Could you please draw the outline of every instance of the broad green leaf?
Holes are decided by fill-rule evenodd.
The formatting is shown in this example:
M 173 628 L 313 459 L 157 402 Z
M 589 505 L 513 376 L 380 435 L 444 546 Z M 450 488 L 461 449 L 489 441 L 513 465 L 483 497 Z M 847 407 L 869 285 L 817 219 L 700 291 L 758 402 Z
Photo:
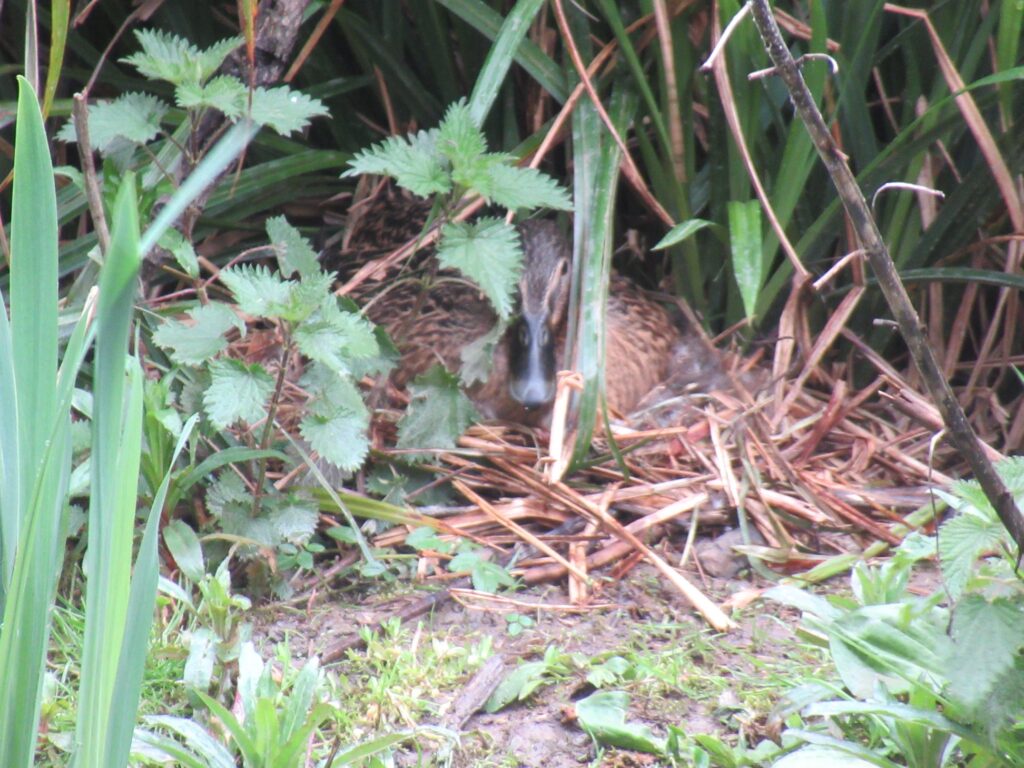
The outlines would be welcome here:
M 629 703 L 629 695 L 621 691 L 598 691 L 576 702 L 575 708 L 580 726 L 600 744 L 653 754 L 663 754 L 665 750 L 665 741 L 655 737 L 648 726 L 640 723 L 627 723 L 626 719 Z
M 193 719 L 189 718 L 161 715 L 146 717 L 146 723 L 164 728 L 177 734 L 184 740 L 186 747 L 182 748 L 174 740 L 144 731 L 140 734 L 146 743 L 163 752 L 172 758 L 184 762 L 191 768 L 236 768 L 236 761 L 222 743 Z
M 548 666 L 545 661 L 523 663 L 510 672 L 494 690 L 483 707 L 487 713 L 494 713 L 514 702 L 524 700 L 544 681 Z
M 458 378 L 438 366 L 434 366 L 431 370 L 417 378 L 409 387 L 410 403 L 398 426 L 399 435 L 397 445 L 400 449 L 448 449 L 454 447 L 456 440 L 478 416 L 472 404 L 459 387 Z
M 276 542 L 281 543 L 285 542 L 297 545 L 305 544 L 315 532 L 320 513 L 315 503 L 290 496 L 281 498 L 269 499 L 269 509 L 266 516 L 274 531 Z
M 270 88 L 256 88 L 252 95 L 251 119 L 257 124 L 264 125 L 285 136 L 305 128 L 313 118 L 327 115 L 328 111 L 319 100 L 284 86 Z
M 154 341 L 163 348 L 171 351 L 171 357 L 178 364 L 198 366 L 228 347 L 225 334 L 233 327 L 244 333 L 244 324 L 227 304 L 213 302 L 192 309 L 187 313 L 192 323 L 188 324 L 174 319 L 166 319 L 154 334 Z
M 948 666 L 951 682 L 950 693 L 966 705 L 969 711 L 977 713 L 997 692 L 1008 676 L 1019 663 L 1019 657 L 1024 644 L 1024 613 L 1019 602 L 1004 598 L 997 598 L 990 602 L 980 595 L 970 594 L 962 597 L 953 609 L 952 631 L 953 647 Z
M 999 520 L 977 514 L 962 513 L 946 521 L 941 527 L 938 542 L 939 561 L 947 589 L 954 598 L 959 597 L 966 585 L 981 555 L 996 550 L 1007 538 L 1006 530 Z
M 361 315 L 340 310 L 334 297 L 328 297 L 321 309 L 299 325 L 294 332 L 294 338 L 300 349 L 307 357 L 322 363 L 336 372 L 347 373 L 351 371 L 350 361 L 376 357 L 380 352 L 373 326 Z
M 367 432 L 369 425 L 369 414 L 358 389 L 351 381 L 338 375 L 324 365 L 313 365 L 300 382 L 310 394 L 309 412 L 300 425 L 301 434 L 321 456 L 348 473 L 360 467 L 370 447 Z
M 205 562 L 200 541 L 193 528 L 179 518 L 165 525 L 162 532 L 165 544 L 171 555 L 183 574 L 194 583 L 198 583 L 206 573 Z
M 741 294 L 748 321 L 753 318 L 759 294 L 765 278 L 762 250 L 761 219 L 760 203 L 755 200 L 744 202 L 729 202 L 728 207 L 729 225 L 733 272 Z
M 260 421 L 266 417 L 266 404 L 274 388 L 274 379 L 258 364 L 249 365 L 239 360 L 227 358 L 212 361 L 209 366 L 212 381 L 203 396 L 204 407 L 213 425 L 218 429 L 223 429 L 240 421 L 246 424 L 252 424 Z
M 282 316 L 287 310 L 292 300 L 293 283 L 286 281 L 263 265 L 239 265 L 223 270 L 220 274 L 220 280 L 228 287 L 242 311 L 247 314 L 264 318 L 273 318 Z
M 198 278 L 200 272 L 198 258 L 191 242 L 185 238 L 179 230 L 171 228 L 162 235 L 159 241 L 159 245 L 170 252 L 177 262 L 190 278 L 194 279 Z
M 438 127 L 436 139 L 436 149 L 452 163 L 453 171 L 458 172 L 459 167 L 473 162 L 487 151 L 486 139 L 478 126 L 473 120 L 466 102 L 462 100 L 449 106 L 444 118 Z
M 243 114 L 248 104 L 248 91 L 244 84 L 235 77 L 223 75 L 213 78 L 204 84 L 196 82 L 187 82 L 180 85 L 175 89 L 175 98 L 178 106 L 184 109 L 195 109 L 212 108 L 219 111 L 230 120 L 235 120 Z
M 89 106 L 88 115 L 89 139 L 94 149 L 105 154 L 112 149 L 117 139 L 122 139 L 133 144 L 142 145 L 151 141 L 160 133 L 162 120 L 169 107 L 165 102 L 153 95 L 141 93 L 127 93 L 112 101 L 95 103 Z M 77 139 L 73 121 L 68 121 L 57 135 L 58 140 L 74 143 Z
M 120 60 L 133 66 L 149 79 L 163 80 L 178 86 L 186 84 L 203 84 L 219 69 L 228 55 L 242 43 L 241 38 L 235 37 L 219 41 L 209 48 L 201 50 L 183 38 L 161 30 L 137 30 L 135 34 L 142 50 Z
M 330 415 L 315 413 L 308 415 L 301 421 L 300 428 L 301 434 L 322 457 L 346 472 L 353 472 L 362 465 L 369 449 L 369 441 L 366 433 L 368 426 L 367 420 L 359 414 L 339 408 Z
M 572 210 L 573 204 L 569 193 L 551 177 L 535 169 L 518 167 L 501 163 L 492 165 L 488 172 L 488 182 L 486 186 L 477 188 L 486 199 L 511 210 L 520 209 L 548 208 L 559 210 Z
M 295 227 L 290 224 L 284 216 L 277 216 L 267 220 L 265 225 L 268 236 L 276 253 L 280 270 L 284 277 L 290 278 L 297 272 L 303 276 L 319 271 L 317 256 L 309 242 Z
M 408 137 L 390 137 L 384 141 L 360 152 L 350 161 L 351 168 L 341 175 L 347 177 L 364 174 L 386 175 L 395 179 L 399 185 L 423 197 L 435 194 L 445 194 L 451 190 L 451 180 L 437 153 L 436 146 L 436 131 L 430 132 L 422 131 Z
M 471 223 L 458 222 L 444 225 L 437 253 L 440 264 L 446 268 L 454 268 L 479 285 L 496 309 L 500 317 L 508 318 L 514 308 L 514 296 L 517 284 L 522 271 L 522 253 L 519 237 L 514 228 L 497 218 L 485 217 Z

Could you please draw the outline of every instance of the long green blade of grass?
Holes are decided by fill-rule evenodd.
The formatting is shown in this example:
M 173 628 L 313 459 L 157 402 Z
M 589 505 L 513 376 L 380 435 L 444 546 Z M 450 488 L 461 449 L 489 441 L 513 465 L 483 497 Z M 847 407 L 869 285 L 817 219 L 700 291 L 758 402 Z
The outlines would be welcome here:
M 113 697 L 127 614 L 142 431 L 142 384 L 137 362 L 133 365 L 127 405 L 125 401 L 127 346 L 140 261 L 138 216 L 136 211 L 134 174 L 129 174 L 122 184 L 115 206 L 110 250 L 101 273 L 95 363 L 91 493 L 90 498 L 88 544 L 85 561 L 88 584 L 85 633 L 77 740 L 80 748 L 76 756 L 78 768 L 102 768 L 116 764 L 108 762 L 106 737 L 114 710 L 120 707 Z
M 138 553 L 130 590 L 127 621 L 117 671 L 114 707 L 109 721 L 107 740 L 107 766 L 127 765 L 137 713 L 159 578 L 158 551 L 160 517 L 167 498 L 174 466 L 199 419 L 199 414 L 193 414 L 182 430 L 163 479 L 154 497 Z M 133 384 L 141 384 L 142 373 L 137 361 L 133 361 L 131 366 Z
M 563 102 L 568 98 L 569 92 L 565 78 L 555 63 L 535 43 L 525 39 L 517 49 L 515 60 L 543 87 L 558 101 Z M 493 40 L 498 37 L 502 21 L 501 16 L 485 4 L 479 0 L 438 0 L 439 3 L 486 37 Z
M 477 79 L 469 103 L 470 115 L 476 125 L 481 126 L 495 99 L 503 83 L 517 51 L 544 0 L 519 0 L 503 22 L 500 32 L 488 54 L 483 69 Z
M 0 362 L 13 373 L 17 418 L 0 426 L 4 432 L 5 460 L 16 451 L 19 467 L 6 467 L 6 482 L 17 483 L 18 489 L 1 497 L 5 504 L 13 500 L 17 507 L 3 510 L 4 563 L 3 573 L 9 584 L 3 607 L 3 625 L 0 631 L 0 765 L 15 768 L 32 765 L 39 717 L 39 705 L 49 625 L 49 611 L 63 547 L 61 520 L 70 457 L 67 437 L 70 426 L 67 408 L 62 409 L 57 394 L 57 217 L 52 165 L 36 95 L 27 81 L 20 77 L 16 138 L 12 222 L 11 307 L 9 357 Z M 17 547 L 7 562 L 13 541 Z
M 604 398 L 604 361 L 606 305 L 610 281 L 614 210 L 622 154 L 617 144 L 605 129 L 592 104 L 584 102 L 574 115 L 574 137 L 576 173 L 574 192 L 577 202 L 574 259 L 578 265 L 579 305 L 579 327 L 574 368 L 583 375 L 585 387 L 580 401 L 578 429 L 573 456 L 574 466 L 586 459 L 590 449 L 592 432 L 598 412 L 598 405 Z M 618 90 L 612 96 L 609 113 L 618 130 L 624 132 L 636 109 L 637 100 L 633 94 Z M 580 199 L 583 185 L 587 185 L 586 208 L 582 209 Z

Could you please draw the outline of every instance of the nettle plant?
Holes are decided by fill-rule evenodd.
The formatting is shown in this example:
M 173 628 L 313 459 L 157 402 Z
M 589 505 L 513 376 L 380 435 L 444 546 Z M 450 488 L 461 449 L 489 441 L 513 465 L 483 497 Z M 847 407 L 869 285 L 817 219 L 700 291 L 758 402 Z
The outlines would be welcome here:
M 836 690 L 823 686 L 808 687 L 790 698 L 789 715 L 802 714 L 782 736 L 784 744 L 807 744 L 774 764 L 784 768 L 870 756 L 870 760 L 848 764 L 881 766 L 1024 765 L 1024 583 L 1020 577 L 1015 545 L 976 481 L 957 481 L 948 492 L 935 491 L 957 513 L 942 524 L 936 538 L 911 533 L 883 566 L 857 565 L 851 577 L 853 597 L 820 597 L 792 587 L 776 587 L 767 596 L 804 610 L 804 627 L 827 641 L 846 691 L 842 699 L 832 699 Z M 943 577 L 942 586 L 923 598 L 907 589 L 914 564 L 937 554 Z M 1012 457 L 995 467 L 1020 508 L 1024 501 L 1024 457 Z M 823 733 L 827 724 L 838 726 L 845 738 Z
M 388 176 L 405 189 L 433 201 L 432 222 L 441 224 L 436 249 L 437 268 L 457 271 L 482 290 L 500 318 L 493 331 L 463 351 L 463 366 L 456 376 L 438 366 L 415 380 L 410 387 L 410 405 L 399 425 L 399 448 L 449 448 L 476 415 L 460 387 L 486 378 L 489 368 L 489 356 L 515 309 L 515 293 L 522 269 L 522 254 L 517 230 L 500 217 L 482 216 L 469 223 L 452 220 L 459 209 L 475 197 L 510 211 L 530 211 L 540 208 L 572 210 L 570 194 L 552 178 L 535 169 L 516 166 L 513 154 L 488 151 L 487 141 L 465 100 L 451 105 L 438 127 L 401 137 L 391 137 L 355 155 L 345 176 L 368 174 Z M 437 273 L 430 271 L 423 278 L 423 289 L 428 290 Z
M 128 92 L 112 100 L 91 103 L 88 112 L 89 143 L 103 158 L 104 193 L 111 202 L 121 177 L 128 169 L 139 169 L 141 189 L 140 209 L 145 216 L 158 198 L 173 191 L 174 179 L 196 165 L 213 145 L 218 133 L 203 141 L 195 141 L 205 117 L 216 111 L 232 123 L 247 118 L 284 136 L 305 128 L 311 119 L 329 114 L 320 101 L 285 86 L 250 89 L 238 76 L 218 73 L 228 56 L 244 42 L 241 37 L 227 38 L 201 50 L 180 37 L 158 30 L 139 30 L 134 33 L 142 50 L 121 60 L 150 80 L 168 83 L 174 87 L 174 107 L 184 111 L 184 117 L 165 100 L 150 93 Z M 195 260 L 189 243 L 172 229 L 160 242 L 189 268 Z M 58 134 L 58 139 L 74 143 L 78 138 L 72 121 L 67 122 Z M 62 169 L 82 188 L 81 174 L 73 169 Z
M 317 505 L 302 492 L 277 493 L 267 481 L 268 461 L 290 462 L 288 455 L 270 449 L 287 440 L 288 432 L 277 419 L 283 398 L 302 407 L 297 429 L 307 446 L 340 471 L 349 473 L 361 467 L 369 450 L 368 431 L 370 416 L 356 382 L 364 375 L 382 373 L 391 365 L 371 326 L 352 303 L 335 297 L 331 289 L 335 275 L 321 271 L 312 246 L 282 216 L 267 221 L 266 230 L 279 269 L 273 270 L 264 265 L 235 265 L 220 271 L 219 280 L 229 293 L 232 303 L 212 300 L 188 310 L 186 319 L 165 318 L 152 337 L 155 343 L 165 350 L 188 382 L 181 399 L 196 403 L 214 429 L 234 440 L 238 446 L 256 450 L 256 467 L 247 485 L 240 472 L 225 470 L 215 479 L 207 497 L 210 510 L 219 520 L 223 530 L 271 547 L 290 549 L 306 543 L 316 527 Z M 270 363 L 246 362 L 229 343 L 229 336 L 243 338 L 257 323 L 272 328 L 273 345 L 277 349 Z M 302 370 L 297 383 L 286 380 L 288 370 Z M 311 558 L 299 558 L 296 564 L 310 566 Z

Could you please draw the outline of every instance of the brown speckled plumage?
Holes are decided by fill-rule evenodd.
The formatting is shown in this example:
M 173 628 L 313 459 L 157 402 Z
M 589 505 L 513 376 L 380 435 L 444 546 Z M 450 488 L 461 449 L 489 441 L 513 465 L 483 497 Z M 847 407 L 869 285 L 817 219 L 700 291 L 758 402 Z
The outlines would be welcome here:
M 490 331 L 498 320 L 493 310 L 477 289 L 463 281 L 446 277 L 424 294 L 413 281 L 393 289 L 368 307 L 367 316 L 387 329 L 403 356 L 392 381 L 400 388 L 438 362 L 453 372 L 462 368 L 461 350 Z M 619 278 L 613 280 L 607 308 L 606 389 L 608 404 L 615 413 L 627 414 L 639 404 L 643 397 L 668 377 L 673 348 L 680 340 L 680 332 L 667 311 L 626 280 Z M 526 261 L 520 285 L 520 311 L 546 309 L 551 314 L 550 337 L 558 366 L 563 359 L 571 249 L 553 222 L 533 221 L 521 225 Z M 509 392 L 513 371 L 520 364 L 515 339 L 518 326 L 514 322 L 496 347 L 489 379 L 470 388 L 469 393 L 484 416 L 532 425 L 546 422 L 551 404 L 525 409 Z

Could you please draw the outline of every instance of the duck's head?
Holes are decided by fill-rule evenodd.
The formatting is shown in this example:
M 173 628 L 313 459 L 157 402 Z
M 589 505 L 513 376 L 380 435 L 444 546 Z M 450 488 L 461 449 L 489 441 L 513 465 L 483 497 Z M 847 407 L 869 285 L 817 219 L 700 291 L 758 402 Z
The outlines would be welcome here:
M 520 225 L 524 254 L 524 268 L 520 283 L 520 312 L 509 333 L 509 395 L 526 408 L 538 408 L 551 403 L 555 393 L 556 356 L 566 315 L 570 283 L 571 247 L 553 221 L 533 220 Z

